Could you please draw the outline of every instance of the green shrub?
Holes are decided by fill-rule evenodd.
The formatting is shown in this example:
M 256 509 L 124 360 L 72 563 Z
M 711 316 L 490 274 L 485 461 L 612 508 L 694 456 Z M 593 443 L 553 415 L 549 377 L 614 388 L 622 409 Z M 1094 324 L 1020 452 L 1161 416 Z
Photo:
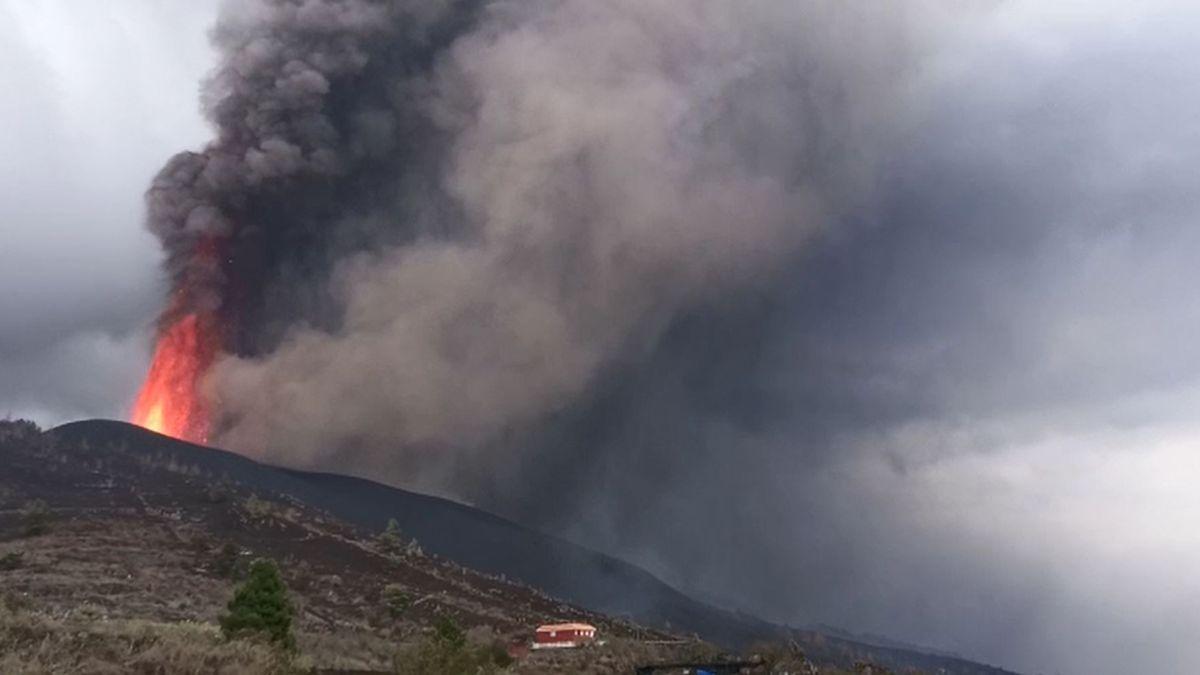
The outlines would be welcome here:
M 456 649 L 461 649 L 466 643 L 466 637 L 465 633 L 462 629 L 452 618 L 446 617 L 440 617 L 435 624 L 435 639 Z
M 402 586 L 395 584 L 389 584 L 383 589 L 382 596 L 384 604 L 392 618 L 399 618 L 408 609 L 411 604 L 411 599 Z
M 222 615 L 219 620 L 223 634 L 230 639 L 261 637 L 288 650 L 294 650 L 295 643 L 291 628 L 294 611 L 287 594 L 286 587 L 275 564 L 266 560 L 259 560 L 252 563 L 247 581 L 237 589 L 234 597 L 228 605 L 228 614 Z
M 19 552 L 11 552 L 0 557 L 0 571 L 10 571 L 18 569 L 22 567 L 24 563 L 24 554 Z

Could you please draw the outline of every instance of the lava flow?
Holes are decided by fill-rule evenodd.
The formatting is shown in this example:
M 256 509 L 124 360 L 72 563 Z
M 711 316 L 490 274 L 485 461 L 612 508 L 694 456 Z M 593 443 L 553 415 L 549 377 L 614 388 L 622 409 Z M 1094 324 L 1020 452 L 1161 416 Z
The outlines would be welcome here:
M 207 407 L 199 391 L 200 380 L 214 361 L 216 340 L 211 318 L 192 313 L 184 316 L 173 323 L 159 336 L 151 366 L 134 405 L 131 422 L 156 432 L 191 442 L 204 443 L 207 439 L 209 417 Z

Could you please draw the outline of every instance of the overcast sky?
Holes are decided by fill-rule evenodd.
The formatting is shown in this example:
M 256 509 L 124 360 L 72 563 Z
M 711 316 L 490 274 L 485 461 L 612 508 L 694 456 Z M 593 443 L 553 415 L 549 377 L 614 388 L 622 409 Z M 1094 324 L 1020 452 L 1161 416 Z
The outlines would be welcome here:
M 4 229 L 0 252 L 0 383 L 0 415 L 31 416 L 46 424 L 90 416 L 122 417 L 144 369 L 149 328 L 157 312 L 160 293 L 157 243 L 142 227 L 142 195 L 151 177 L 173 152 L 202 143 L 210 133 L 199 114 L 198 83 L 213 61 L 204 30 L 215 17 L 215 2 L 129 2 L 101 3 L 6 0 L 0 4 L 0 123 L 0 220 Z
M 1188 4 L 1023 0 L 998 4 L 988 19 L 965 27 L 916 84 L 917 129 L 893 158 L 877 218 L 819 246 L 798 271 L 754 382 L 776 382 L 789 406 L 817 412 L 772 426 L 756 443 L 755 458 L 772 470 L 740 488 L 764 496 L 732 507 L 749 522 L 782 524 L 758 576 L 805 589 L 799 596 L 743 580 L 744 557 L 683 568 L 660 527 L 622 522 L 619 506 L 552 527 L 635 559 L 667 578 L 781 620 L 823 622 L 926 644 L 1027 671 L 1074 673 L 1188 672 L 1200 659 L 1200 410 L 1200 265 L 1200 48 L 1194 40 L 1200 17 Z M 217 2 L 133 0 L 0 0 L 0 368 L 0 415 L 32 417 L 46 426 L 83 417 L 123 417 L 145 367 L 150 329 L 162 291 L 156 242 L 142 229 L 142 194 L 151 176 L 172 153 L 201 144 L 211 134 L 198 113 L 198 85 L 215 58 L 204 37 Z M 790 451 L 799 438 L 820 443 L 829 459 L 815 463 Z M 736 474 L 737 454 L 706 463 Z

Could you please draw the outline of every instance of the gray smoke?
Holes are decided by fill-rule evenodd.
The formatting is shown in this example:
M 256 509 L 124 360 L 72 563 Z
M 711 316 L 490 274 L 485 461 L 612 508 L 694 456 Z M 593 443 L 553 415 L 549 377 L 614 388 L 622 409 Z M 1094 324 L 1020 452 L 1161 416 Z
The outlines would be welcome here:
M 188 147 L 150 194 L 152 223 L 168 244 L 175 290 L 166 313 L 211 312 L 227 361 L 209 385 L 224 401 L 216 424 L 249 455 L 437 490 L 638 563 L 683 589 L 775 620 L 828 623 L 946 649 L 1029 673 L 1193 673 L 1200 662 L 1199 485 L 1200 255 L 1200 6 L 1190 1 L 980 0 L 986 11 L 947 17 L 910 3 L 783 0 L 651 3 L 228 2 L 211 50 L 203 38 L 220 0 L 0 0 L 0 356 L 0 415 L 35 416 L 45 427 L 74 418 L 123 415 L 145 366 L 144 324 L 161 304 L 136 196 L 173 149 Z M 217 61 L 203 94 L 209 125 L 194 116 L 196 81 Z M 727 193 L 713 208 L 686 197 Z
M 228 4 L 214 33 L 223 60 L 204 92 L 217 137 L 208 148 L 173 161 L 150 194 L 152 224 L 167 245 L 178 293 L 169 311 L 213 311 L 221 321 L 224 354 L 207 383 L 217 414 L 214 442 L 281 463 L 347 472 L 451 495 L 634 560 L 681 587 L 777 620 L 832 623 L 930 644 L 1020 669 L 1071 672 L 1189 672 L 1200 588 L 1188 580 L 1200 546 L 1188 527 L 1170 528 L 1192 491 L 1160 477 L 1189 475 L 1200 367 L 1194 294 L 1196 141 L 1195 16 L 1164 1 L 1092 17 L 1093 3 L 981 2 L 987 11 L 874 1 L 562 0 L 423 2 L 261 0 Z
M 465 459 L 504 462 L 499 449 L 594 399 L 600 381 L 647 361 L 664 333 L 686 312 L 731 302 L 748 291 L 770 289 L 808 239 L 869 201 L 876 160 L 903 118 L 903 87 L 914 60 L 913 8 L 882 8 L 866 2 L 756 3 L 593 1 L 492 2 L 441 51 L 425 51 L 426 26 L 466 9 L 433 4 L 419 17 L 398 2 L 243 3 L 226 12 L 216 33 L 227 59 L 209 91 L 210 109 L 237 157 L 210 152 L 204 158 L 222 195 L 306 188 L 312 175 L 328 177 L 335 193 L 295 216 L 319 228 L 360 234 L 369 244 L 336 260 L 322 290 L 335 321 L 291 322 L 275 345 L 224 360 L 215 371 L 210 390 L 223 414 L 219 442 L 283 461 L 321 466 L 351 455 L 359 470 L 461 493 Z M 371 172 L 370 182 L 391 189 L 421 175 L 420 190 L 404 188 L 388 199 L 346 200 L 338 184 Z M 228 228 L 230 217 L 189 204 L 197 233 Z M 290 263 L 292 242 L 274 233 L 270 257 Z M 396 139 L 400 128 L 427 126 L 427 137 Z M 397 40 L 414 43 L 402 60 L 395 57 Z M 356 123 L 340 130 L 334 114 Z M 390 63 L 367 72 L 384 55 Z

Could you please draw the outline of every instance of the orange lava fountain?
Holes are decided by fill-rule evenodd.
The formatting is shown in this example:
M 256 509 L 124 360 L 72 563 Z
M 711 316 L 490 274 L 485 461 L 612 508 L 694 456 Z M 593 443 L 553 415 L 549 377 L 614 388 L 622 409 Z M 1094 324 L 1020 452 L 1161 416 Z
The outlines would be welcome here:
M 134 405 L 131 419 L 133 423 L 159 433 L 195 443 L 206 443 L 208 434 L 209 412 L 199 390 L 200 381 L 214 361 L 216 339 L 211 318 L 192 313 L 184 316 L 168 327 L 159 337 L 149 371 Z

